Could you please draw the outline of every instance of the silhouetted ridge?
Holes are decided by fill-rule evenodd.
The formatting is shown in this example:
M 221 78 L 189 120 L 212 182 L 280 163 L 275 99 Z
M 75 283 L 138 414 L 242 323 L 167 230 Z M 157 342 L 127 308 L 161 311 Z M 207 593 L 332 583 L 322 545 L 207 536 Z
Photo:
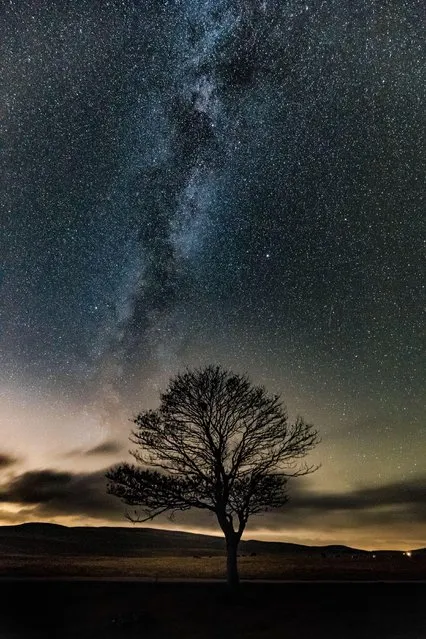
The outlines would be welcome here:
M 9 526 L 6 528 L 11 528 L 29 530 L 33 532 L 40 532 L 44 533 L 48 530 L 52 530 L 66 529 L 66 527 L 62 525 L 53 523 L 35 522 L 29 522 L 13 526 Z
M 147 556 L 154 554 L 171 554 L 192 555 L 225 553 L 224 537 L 150 528 L 100 527 L 69 527 L 56 524 L 36 522 L 7 526 L 0 526 L 0 552 L 12 554 L 45 555 L 69 555 L 126 556 L 130 557 Z M 289 543 L 248 540 L 241 542 L 239 552 L 246 555 L 277 554 L 316 556 L 321 555 L 329 556 L 366 555 L 369 551 L 351 548 L 343 545 L 311 546 Z M 375 553 L 400 554 L 402 551 L 374 551 Z M 412 553 L 426 553 L 426 549 L 412 550 Z

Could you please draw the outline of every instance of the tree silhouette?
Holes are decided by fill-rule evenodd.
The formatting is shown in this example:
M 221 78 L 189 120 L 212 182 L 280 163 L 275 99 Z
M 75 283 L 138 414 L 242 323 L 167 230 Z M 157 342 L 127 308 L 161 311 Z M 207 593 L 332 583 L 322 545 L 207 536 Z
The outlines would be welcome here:
M 228 585 L 234 590 L 238 585 L 237 550 L 240 539 L 250 516 L 272 509 L 282 507 L 288 499 L 286 489 L 288 478 L 307 474 L 315 471 L 314 467 L 299 463 L 318 441 L 318 432 L 299 417 L 293 425 L 288 424 L 287 415 L 278 395 L 270 396 L 263 387 L 253 386 L 245 375 L 234 374 L 217 366 L 210 366 L 199 370 L 189 370 L 172 378 L 166 391 L 162 395 L 159 409 L 140 413 L 133 421 L 137 426 L 130 439 L 138 448 L 131 452 L 139 466 L 123 463 L 107 471 L 108 492 L 118 497 L 127 505 L 142 507 L 127 516 L 131 521 L 147 521 L 162 513 L 169 512 L 171 517 L 175 512 L 195 508 L 206 510 L 215 514 L 226 539 Z

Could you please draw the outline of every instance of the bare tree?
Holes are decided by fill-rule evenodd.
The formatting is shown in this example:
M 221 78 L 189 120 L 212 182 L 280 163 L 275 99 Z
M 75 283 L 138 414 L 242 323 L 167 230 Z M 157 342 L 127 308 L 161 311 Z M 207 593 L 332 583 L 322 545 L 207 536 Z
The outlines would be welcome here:
M 237 552 L 239 542 L 250 516 L 272 509 L 282 507 L 287 501 L 286 487 L 289 478 L 312 473 L 316 468 L 299 462 L 318 442 L 318 432 L 299 417 L 293 425 L 288 424 L 287 415 L 278 396 L 270 396 L 263 387 L 253 386 L 245 375 L 239 375 L 217 367 L 210 366 L 199 370 L 189 370 L 172 378 L 167 389 L 161 396 L 160 408 L 140 413 L 133 421 L 137 427 L 130 439 L 138 448 L 131 452 L 139 465 L 121 464 L 107 471 L 108 492 L 118 497 L 128 505 L 142 508 L 127 516 L 132 521 L 147 521 L 162 513 L 169 512 L 171 516 L 177 511 L 198 508 L 214 513 L 225 536 L 227 552 L 227 577 L 229 586 L 234 589 L 238 585 Z

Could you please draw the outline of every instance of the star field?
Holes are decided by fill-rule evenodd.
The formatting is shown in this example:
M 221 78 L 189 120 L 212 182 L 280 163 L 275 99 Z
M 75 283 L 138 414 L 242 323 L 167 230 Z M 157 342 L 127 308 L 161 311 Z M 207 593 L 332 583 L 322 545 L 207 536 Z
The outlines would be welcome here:
M 132 413 L 153 405 L 169 376 L 186 366 L 220 363 L 283 395 L 291 417 L 299 413 L 318 427 L 324 440 L 314 455 L 322 469 L 306 480 L 288 515 L 266 515 L 258 525 L 264 533 L 300 540 L 315 539 L 383 546 L 404 543 L 410 526 L 413 543 L 421 540 L 426 513 L 408 500 L 404 511 L 399 495 L 425 485 L 425 224 L 424 9 L 421 0 L 306 0 L 148 0 L 72 1 L 63 5 L 49 1 L 10 0 L 1 7 L 0 43 L 3 81 L 0 90 L 1 223 L 0 234 L 0 473 L 18 483 L 37 470 L 84 473 L 84 482 L 100 484 L 96 473 L 123 454 Z M 24 497 L 4 507 L 4 521 L 72 517 L 72 521 L 114 521 L 113 506 L 30 510 Z M 360 507 L 353 509 L 342 496 L 358 495 Z M 309 499 L 330 494 L 317 508 Z M 194 516 L 187 525 L 205 525 Z

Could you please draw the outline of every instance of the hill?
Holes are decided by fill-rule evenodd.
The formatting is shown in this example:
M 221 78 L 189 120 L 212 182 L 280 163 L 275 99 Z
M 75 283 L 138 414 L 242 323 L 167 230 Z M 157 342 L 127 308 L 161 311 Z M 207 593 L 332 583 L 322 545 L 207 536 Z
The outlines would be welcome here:
M 70 527 L 46 523 L 27 523 L 18 525 L 0 527 L 0 554 L 5 555 L 47 555 L 133 557 L 172 554 L 221 554 L 225 552 L 224 539 L 216 536 L 150 528 L 98 527 Z M 368 556 L 370 552 L 343 546 L 308 546 L 288 543 L 247 540 L 240 543 L 240 554 L 267 555 L 343 556 L 347 555 Z M 381 554 L 401 554 L 401 551 L 376 551 Z M 414 553 L 426 553 L 426 549 L 418 549 Z

